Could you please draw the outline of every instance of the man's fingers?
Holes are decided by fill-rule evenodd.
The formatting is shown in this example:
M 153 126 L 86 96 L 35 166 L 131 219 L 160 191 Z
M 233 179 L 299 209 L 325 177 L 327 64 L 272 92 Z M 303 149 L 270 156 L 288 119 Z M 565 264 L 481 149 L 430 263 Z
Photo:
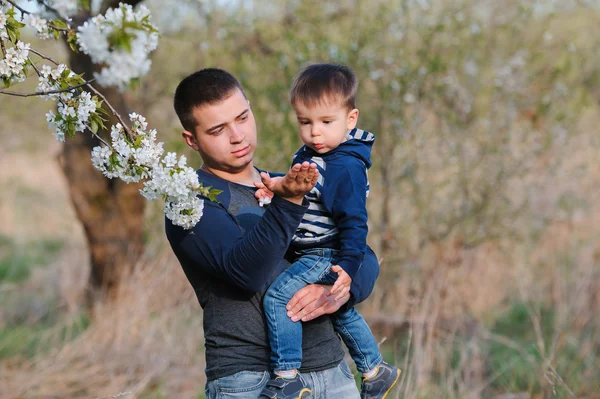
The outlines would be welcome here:
M 342 271 L 343 269 L 338 265 L 334 265 L 331 267 L 331 271 L 334 271 L 332 272 L 338 273 Z
M 297 313 L 304 308 L 309 304 L 314 301 L 317 297 L 312 295 L 315 287 L 311 286 L 307 286 L 297 291 L 291 299 L 286 306 L 287 310 L 293 313 Z

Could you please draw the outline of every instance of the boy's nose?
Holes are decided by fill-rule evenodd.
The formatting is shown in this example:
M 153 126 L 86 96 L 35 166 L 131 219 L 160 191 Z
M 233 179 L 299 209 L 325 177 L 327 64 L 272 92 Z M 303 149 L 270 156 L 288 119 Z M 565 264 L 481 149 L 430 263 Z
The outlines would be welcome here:
M 318 128 L 314 126 L 313 126 L 311 130 L 311 135 L 314 136 L 318 136 L 320 133 Z

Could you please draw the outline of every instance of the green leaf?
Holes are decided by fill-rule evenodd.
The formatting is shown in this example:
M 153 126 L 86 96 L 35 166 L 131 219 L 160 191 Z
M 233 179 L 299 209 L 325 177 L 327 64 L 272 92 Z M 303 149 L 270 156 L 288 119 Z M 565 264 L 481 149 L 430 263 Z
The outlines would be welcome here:
M 63 29 L 68 29 L 68 25 L 66 22 L 61 19 L 57 19 L 59 18 L 53 20 L 49 23 L 55 27 Z
M 79 51 L 77 47 L 77 38 L 76 34 L 74 30 L 69 30 L 67 33 L 67 42 L 72 51 L 76 53 L 80 52 Z
M 91 119 L 90 124 L 90 128 L 93 133 L 96 134 L 98 130 L 98 124 L 95 120 Z
M 9 38 L 10 41 L 14 43 L 19 39 L 19 31 L 12 28 L 11 26 L 7 25 L 6 26 L 6 30 L 8 34 Z
M 52 33 L 55 40 L 58 40 L 60 36 L 60 32 L 56 30 L 53 30 Z
M 209 192 L 208 197 L 212 202 L 219 202 L 216 197 L 223 192 L 223 190 L 213 189 L 212 188 Z
M 78 0 L 78 3 L 80 7 L 86 10 L 90 10 L 90 1 L 88 0 Z

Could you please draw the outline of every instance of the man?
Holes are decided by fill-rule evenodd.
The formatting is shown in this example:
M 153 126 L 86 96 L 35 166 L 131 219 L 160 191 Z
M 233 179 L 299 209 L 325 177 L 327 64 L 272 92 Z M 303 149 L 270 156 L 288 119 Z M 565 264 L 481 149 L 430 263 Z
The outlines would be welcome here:
M 284 257 L 293 236 L 308 206 L 304 196 L 316 183 L 318 173 L 314 164 L 295 165 L 280 182 L 272 202 L 266 210 L 258 206 L 255 196 L 255 183 L 261 183 L 260 172 L 252 163 L 257 141 L 256 124 L 248 101 L 239 82 L 227 72 L 216 69 L 204 69 L 184 78 L 175 92 L 174 107 L 183 126 L 183 138 L 188 145 L 200 154 L 204 163 L 197 172 L 200 183 L 223 191 L 214 203 L 206 199 L 202 219 L 190 232 L 166 222 L 167 237 L 204 310 L 204 328 L 206 352 L 207 399 L 221 397 L 258 398 L 269 377 L 270 350 L 262 304 L 263 293 L 277 275 L 289 265 Z M 331 286 L 311 285 L 298 292 L 288 304 L 288 314 L 294 321 L 303 320 L 303 360 L 300 372 L 311 388 L 313 398 L 344 399 L 359 397 L 353 377 L 343 359 L 344 353 L 329 316 L 349 301 L 354 304 L 363 300 L 371 293 L 379 268 L 369 266 L 359 270 L 348 294 L 336 302 L 328 294 Z M 364 262 L 376 263 L 375 255 L 369 248 Z

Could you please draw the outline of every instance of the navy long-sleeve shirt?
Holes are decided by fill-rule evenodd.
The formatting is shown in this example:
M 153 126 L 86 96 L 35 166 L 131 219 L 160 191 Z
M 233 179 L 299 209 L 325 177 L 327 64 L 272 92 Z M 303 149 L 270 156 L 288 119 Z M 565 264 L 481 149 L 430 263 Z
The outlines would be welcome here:
M 284 256 L 308 205 L 297 205 L 276 196 L 267 210 L 260 208 L 254 196 L 255 189 L 235 184 L 198 170 L 199 182 L 223 191 L 217 198 L 219 204 L 205 199 L 202 218 L 191 231 L 187 231 L 166 220 L 166 235 L 204 310 L 204 326 L 207 366 L 206 372 L 209 380 L 232 374 L 239 371 L 268 371 L 270 352 L 262 302 L 264 291 L 277 275 L 289 265 Z M 301 370 L 315 371 L 336 366 L 343 357 L 343 351 L 328 316 L 323 316 L 313 321 L 303 324 L 303 362 Z M 376 256 L 369 250 L 369 256 L 364 260 L 376 266 L 362 269 L 351 285 L 352 299 L 349 306 L 365 299 L 371 292 L 378 274 L 378 266 Z

